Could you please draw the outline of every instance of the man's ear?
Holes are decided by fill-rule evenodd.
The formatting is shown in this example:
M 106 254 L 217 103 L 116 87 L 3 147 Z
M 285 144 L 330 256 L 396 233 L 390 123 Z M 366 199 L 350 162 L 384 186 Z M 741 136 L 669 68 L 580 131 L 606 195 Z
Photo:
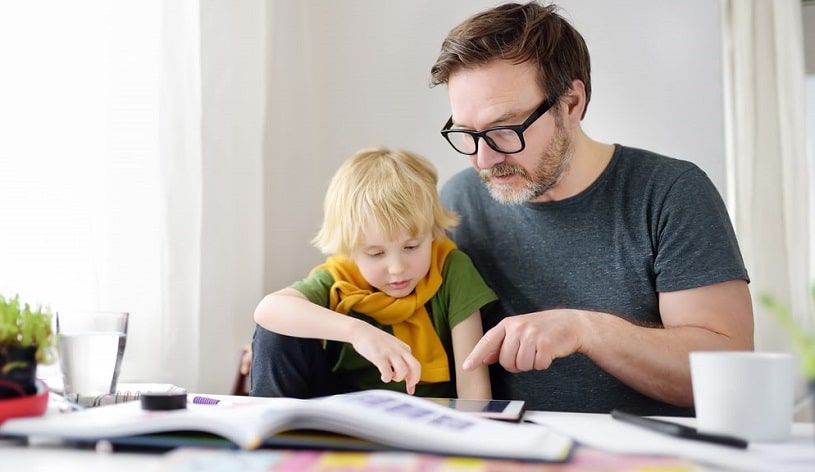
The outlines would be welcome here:
M 561 100 L 565 102 L 567 106 L 567 115 L 566 117 L 569 125 L 577 127 L 582 119 L 583 113 L 586 107 L 586 100 L 585 85 L 581 80 L 575 79 L 572 82 L 568 90 L 563 95 Z

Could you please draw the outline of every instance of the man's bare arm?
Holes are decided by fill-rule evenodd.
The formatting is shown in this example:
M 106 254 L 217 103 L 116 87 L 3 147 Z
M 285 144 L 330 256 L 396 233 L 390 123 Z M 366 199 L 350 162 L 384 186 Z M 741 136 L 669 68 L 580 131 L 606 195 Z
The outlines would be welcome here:
M 660 308 L 664 327 L 645 327 L 634 324 L 620 317 L 604 313 L 576 310 L 549 310 L 506 318 L 484 335 L 465 361 L 465 369 L 477 364 L 498 362 L 510 372 L 547 369 L 553 360 L 578 352 L 586 354 L 599 366 L 628 385 L 644 394 L 668 403 L 684 406 L 693 404 L 688 355 L 692 350 L 753 350 L 753 319 L 751 299 L 746 281 L 730 281 L 703 287 L 660 294 Z

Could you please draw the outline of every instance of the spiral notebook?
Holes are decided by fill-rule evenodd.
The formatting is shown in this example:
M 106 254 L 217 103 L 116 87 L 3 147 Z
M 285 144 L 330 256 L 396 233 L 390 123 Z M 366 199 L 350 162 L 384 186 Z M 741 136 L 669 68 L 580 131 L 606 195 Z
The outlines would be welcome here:
M 117 392 L 110 394 L 89 395 L 77 394 L 67 394 L 63 392 L 63 386 L 61 378 L 57 377 L 41 378 L 49 388 L 50 392 L 59 395 L 67 402 L 78 407 L 85 408 L 124 403 L 131 401 L 139 400 L 143 392 L 181 392 L 186 390 L 173 384 L 155 383 L 119 383 Z

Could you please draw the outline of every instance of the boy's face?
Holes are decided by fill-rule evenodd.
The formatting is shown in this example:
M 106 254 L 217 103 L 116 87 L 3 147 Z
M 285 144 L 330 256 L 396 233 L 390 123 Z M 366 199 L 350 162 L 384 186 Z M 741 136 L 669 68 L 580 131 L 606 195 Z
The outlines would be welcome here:
M 394 239 L 386 238 L 370 226 L 365 228 L 363 239 L 350 255 L 359 268 L 362 275 L 370 285 L 390 296 L 397 298 L 404 297 L 412 293 L 419 281 L 425 277 L 429 270 L 430 264 L 432 241 L 430 233 L 413 236 L 406 234 L 400 234 Z

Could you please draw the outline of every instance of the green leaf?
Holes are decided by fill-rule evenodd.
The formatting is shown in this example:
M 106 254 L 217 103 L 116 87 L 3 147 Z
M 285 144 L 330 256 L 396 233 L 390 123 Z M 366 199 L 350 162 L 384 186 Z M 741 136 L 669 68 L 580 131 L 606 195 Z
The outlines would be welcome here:
M 774 314 L 781 326 L 789 335 L 796 351 L 800 358 L 801 363 L 800 367 L 807 379 L 815 379 L 815 335 L 811 334 L 805 333 L 801 327 L 795 322 L 789 309 L 775 297 L 766 293 L 761 293 L 758 298 L 762 305 Z M 813 286 L 811 294 L 813 303 L 815 306 L 815 286 Z
M 45 364 L 53 363 L 56 357 L 56 337 L 52 329 L 52 315 L 49 309 L 41 306 L 33 307 L 27 303 L 21 303 L 18 293 L 12 298 L 7 298 L 0 294 L 0 346 L 21 347 L 37 346 L 36 361 Z

